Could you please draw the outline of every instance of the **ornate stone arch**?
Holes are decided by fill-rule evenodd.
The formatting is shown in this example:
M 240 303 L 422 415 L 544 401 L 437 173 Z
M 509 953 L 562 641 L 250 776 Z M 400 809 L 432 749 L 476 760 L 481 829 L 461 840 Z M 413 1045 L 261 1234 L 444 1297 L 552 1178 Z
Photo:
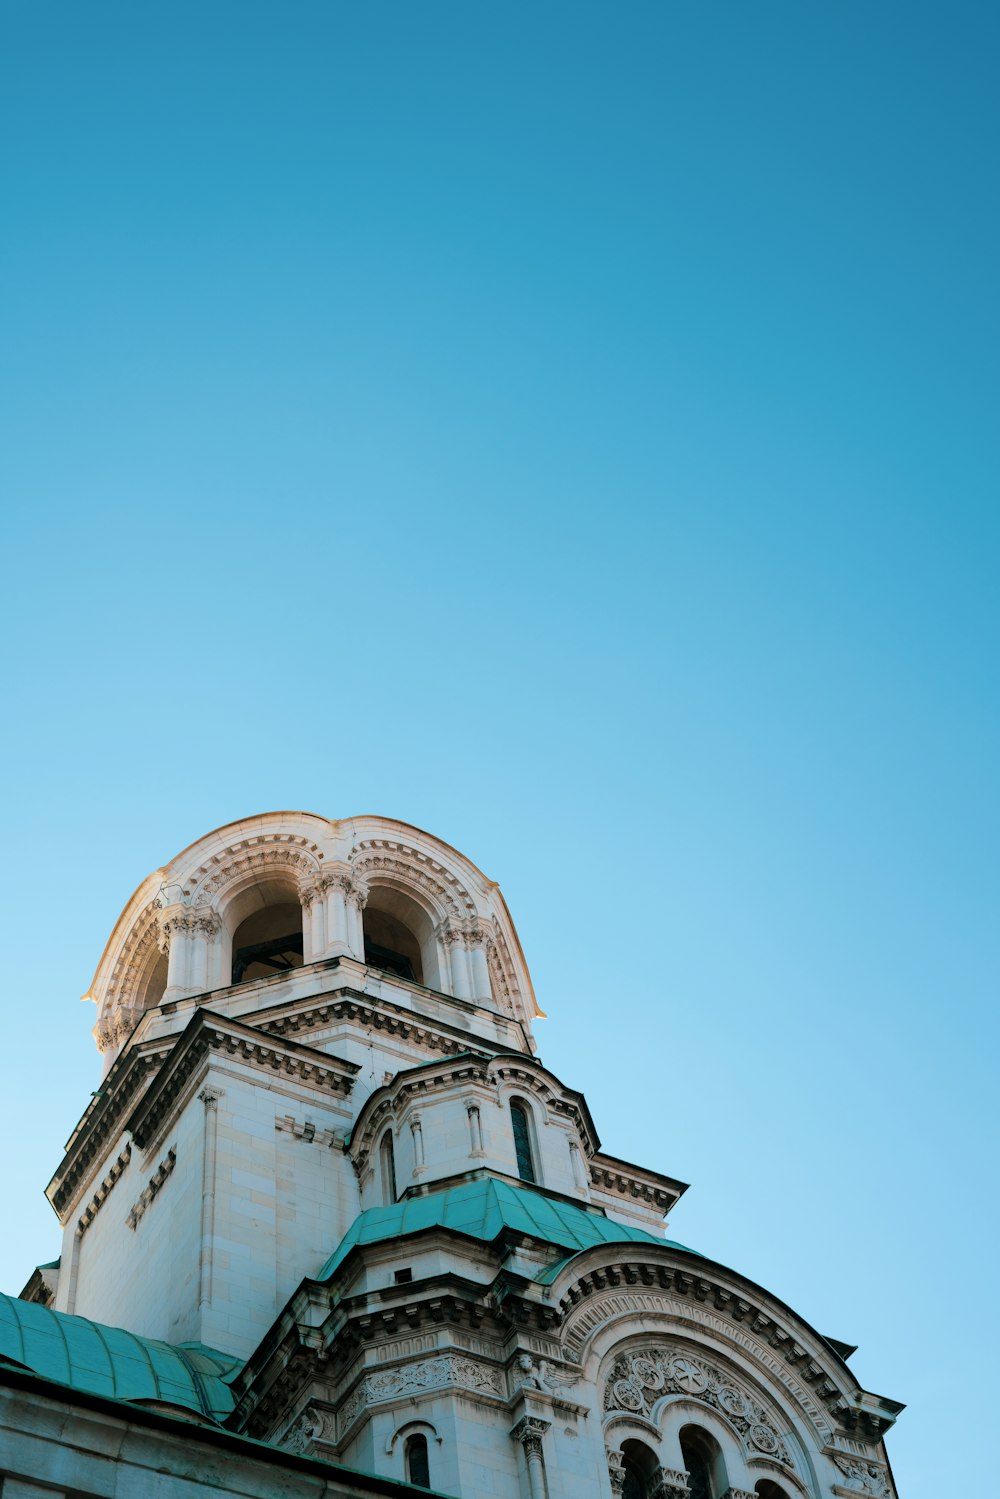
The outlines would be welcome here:
M 649 1426 L 658 1434 L 668 1466 L 682 1466 L 679 1442 L 683 1428 L 694 1424 L 719 1442 L 732 1486 L 747 1491 L 756 1477 L 770 1476 L 799 1493 L 815 1494 L 815 1471 L 810 1456 L 822 1444 L 808 1441 L 785 1400 L 754 1372 L 735 1365 L 725 1352 L 689 1337 L 687 1331 L 646 1315 L 642 1327 L 619 1328 L 623 1335 L 601 1355 L 597 1377 L 598 1395 L 606 1434 L 629 1422 Z
M 413 895 L 438 922 L 461 922 L 478 916 L 475 900 L 458 877 L 442 863 L 412 845 L 388 838 L 367 838 L 359 841 L 351 851 L 349 861 L 353 868 L 371 886 L 377 884 L 393 884 Z
M 313 841 L 299 835 L 288 833 L 274 833 L 244 839 L 230 845 L 199 865 L 184 882 L 185 893 L 191 905 L 197 907 L 212 906 L 222 917 L 233 896 L 242 889 L 268 876 L 285 875 L 298 891 L 315 880 L 320 872 L 322 853 Z
M 161 965 L 162 954 L 159 943 L 159 902 L 155 897 L 145 904 L 127 928 L 124 937 L 112 959 L 110 973 L 106 981 L 94 1035 L 100 1051 L 119 1048 L 135 1026 L 148 1004 L 157 1002 L 157 996 L 150 994 L 150 983 L 155 972 Z
M 860 1436 L 876 1465 L 885 1463 L 880 1439 L 899 1407 L 862 1391 L 835 1351 L 791 1310 L 746 1279 L 674 1246 L 621 1245 L 583 1251 L 568 1263 L 553 1283 L 552 1294 L 561 1311 L 561 1355 L 579 1365 L 604 1397 L 605 1382 L 620 1353 L 639 1357 L 676 1347 L 717 1374 L 717 1388 L 735 1386 L 744 1402 L 743 1462 L 752 1481 L 769 1476 L 789 1490 L 808 1495 L 820 1493 L 818 1473 L 826 1471 L 828 1453 L 841 1450 L 852 1437 Z M 792 1464 L 766 1435 L 756 1443 L 749 1434 L 756 1423 L 755 1405 L 786 1446 Z M 654 1418 L 662 1427 L 671 1403 L 640 1402 L 634 1412 Z M 653 1393 L 676 1400 L 692 1393 L 676 1387 Z M 611 1404 L 636 1407 L 635 1397 Z

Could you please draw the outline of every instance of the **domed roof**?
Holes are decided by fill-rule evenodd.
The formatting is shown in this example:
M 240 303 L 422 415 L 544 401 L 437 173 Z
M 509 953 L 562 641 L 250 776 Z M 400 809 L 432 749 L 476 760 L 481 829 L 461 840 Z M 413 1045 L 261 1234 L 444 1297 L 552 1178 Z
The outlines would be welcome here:
M 233 1410 L 234 1403 L 228 1382 L 241 1366 L 241 1361 L 197 1345 L 176 1345 L 137 1336 L 125 1331 L 0 1294 L 0 1359 L 21 1366 L 38 1375 L 91 1394 L 128 1402 L 152 1402 L 180 1407 L 219 1423 Z
M 483 1176 L 387 1206 L 367 1209 L 359 1215 L 316 1279 L 328 1281 L 355 1246 L 406 1236 L 431 1228 L 443 1228 L 490 1243 L 506 1228 L 572 1253 L 603 1243 L 642 1242 L 662 1246 L 668 1242 L 643 1230 L 615 1222 L 598 1211 L 550 1196 L 538 1188 L 518 1186 L 506 1180 Z

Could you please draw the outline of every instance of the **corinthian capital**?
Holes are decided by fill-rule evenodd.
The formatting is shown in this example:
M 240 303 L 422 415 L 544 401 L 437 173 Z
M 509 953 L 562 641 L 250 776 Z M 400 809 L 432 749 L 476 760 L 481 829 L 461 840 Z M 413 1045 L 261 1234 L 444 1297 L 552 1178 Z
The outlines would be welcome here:
M 535 1417 L 526 1416 L 519 1420 L 510 1433 L 513 1439 L 520 1442 L 528 1456 L 540 1456 L 542 1449 L 542 1437 L 549 1428 L 551 1422 Z

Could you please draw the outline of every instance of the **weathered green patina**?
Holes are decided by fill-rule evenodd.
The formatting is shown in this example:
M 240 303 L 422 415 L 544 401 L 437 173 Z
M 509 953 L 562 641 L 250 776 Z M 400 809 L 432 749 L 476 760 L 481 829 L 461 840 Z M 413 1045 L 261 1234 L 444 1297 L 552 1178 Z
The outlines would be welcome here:
M 371 1244 L 436 1228 L 457 1232 L 487 1243 L 496 1239 L 504 1230 L 513 1230 L 572 1254 L 602 1243 L 638 1242 L 684 1248 L 642 1230 L 617 1223 L 598 1212 L 501 1179 L 482 1177 L 387 1206 L 362 1211 L 316 1278 L 330 1280 L 355 1245 Z M 558 1265 L 564 1263 L 567 1255 L 559 1254 Z
M 147 1338 L 0 1294 L 0 1359 L 21 1366 L 41 1376 L 88 1393 L 128 1402 L 155 1402 L 182 1408 L 220 1423 L 232 1411 L 234 1403 L 228 1382 L 241 1366 L 241 1361 L 198 1345 L 174 1345 Z

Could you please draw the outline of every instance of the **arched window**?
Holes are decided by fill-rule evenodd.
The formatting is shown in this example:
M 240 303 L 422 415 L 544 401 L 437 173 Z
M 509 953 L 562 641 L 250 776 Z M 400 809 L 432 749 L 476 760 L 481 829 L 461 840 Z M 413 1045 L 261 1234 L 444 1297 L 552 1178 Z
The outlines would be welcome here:
M 653 1488 L 653 1482 L 658 1472 L 658 1461 L 653 1451 L 640 1441 L 630 1438 L 622 1444 L 622 1465 L 624 1472 L 624 1482 L 622 1492 L 622 1499 L 647 1499 Z
M 255 911 L 243 920 L 234 933 L 231 981 L 234 985 L 251 981 L 302 966 L 304 955 L 303 931 L 301 906 L 284 898 Z
M 518 1174 L 521 1179 L 533 1183 L 538 1182 L 533 1158 L 530 1123 L 526 1107 L 518 1101 L 511 1101 L 510 1109 Z
M 768 1479 L 757 1481 L 754 1492 L 761 1499 L 788 1499 L 785 1489 Z
M 426 912 L 406 894 L 391 887 L 376 884 L 371 887 L 362 915 L 362 920 L 365 962 L 370 966 L 407 981 L 432 987 L 438 986 L 435 940 L 432 921 Z
M 688 1474 L 688 1484 L 690 1499 L 720 1499 L 729 1487 L 720 1446 L 708 1433 L 695 1426 L 689 1426 L 681 1429 L 680 1442 L 683 1464 Z
M 426 1437 L 420 1432 L 407 1437 L 405 1448 L 405 1457 L 406 1477 L 409 1482 L 426 1488 L 430 1486 L 428 1445 Z
M 379 1150 L 383 1204 L 388 1205 L 395 1203 L 397 1198 L 397 1191 L 394 1158 L 394 1151 L 392 1131 L 388 1129 L 382 1138 Z

